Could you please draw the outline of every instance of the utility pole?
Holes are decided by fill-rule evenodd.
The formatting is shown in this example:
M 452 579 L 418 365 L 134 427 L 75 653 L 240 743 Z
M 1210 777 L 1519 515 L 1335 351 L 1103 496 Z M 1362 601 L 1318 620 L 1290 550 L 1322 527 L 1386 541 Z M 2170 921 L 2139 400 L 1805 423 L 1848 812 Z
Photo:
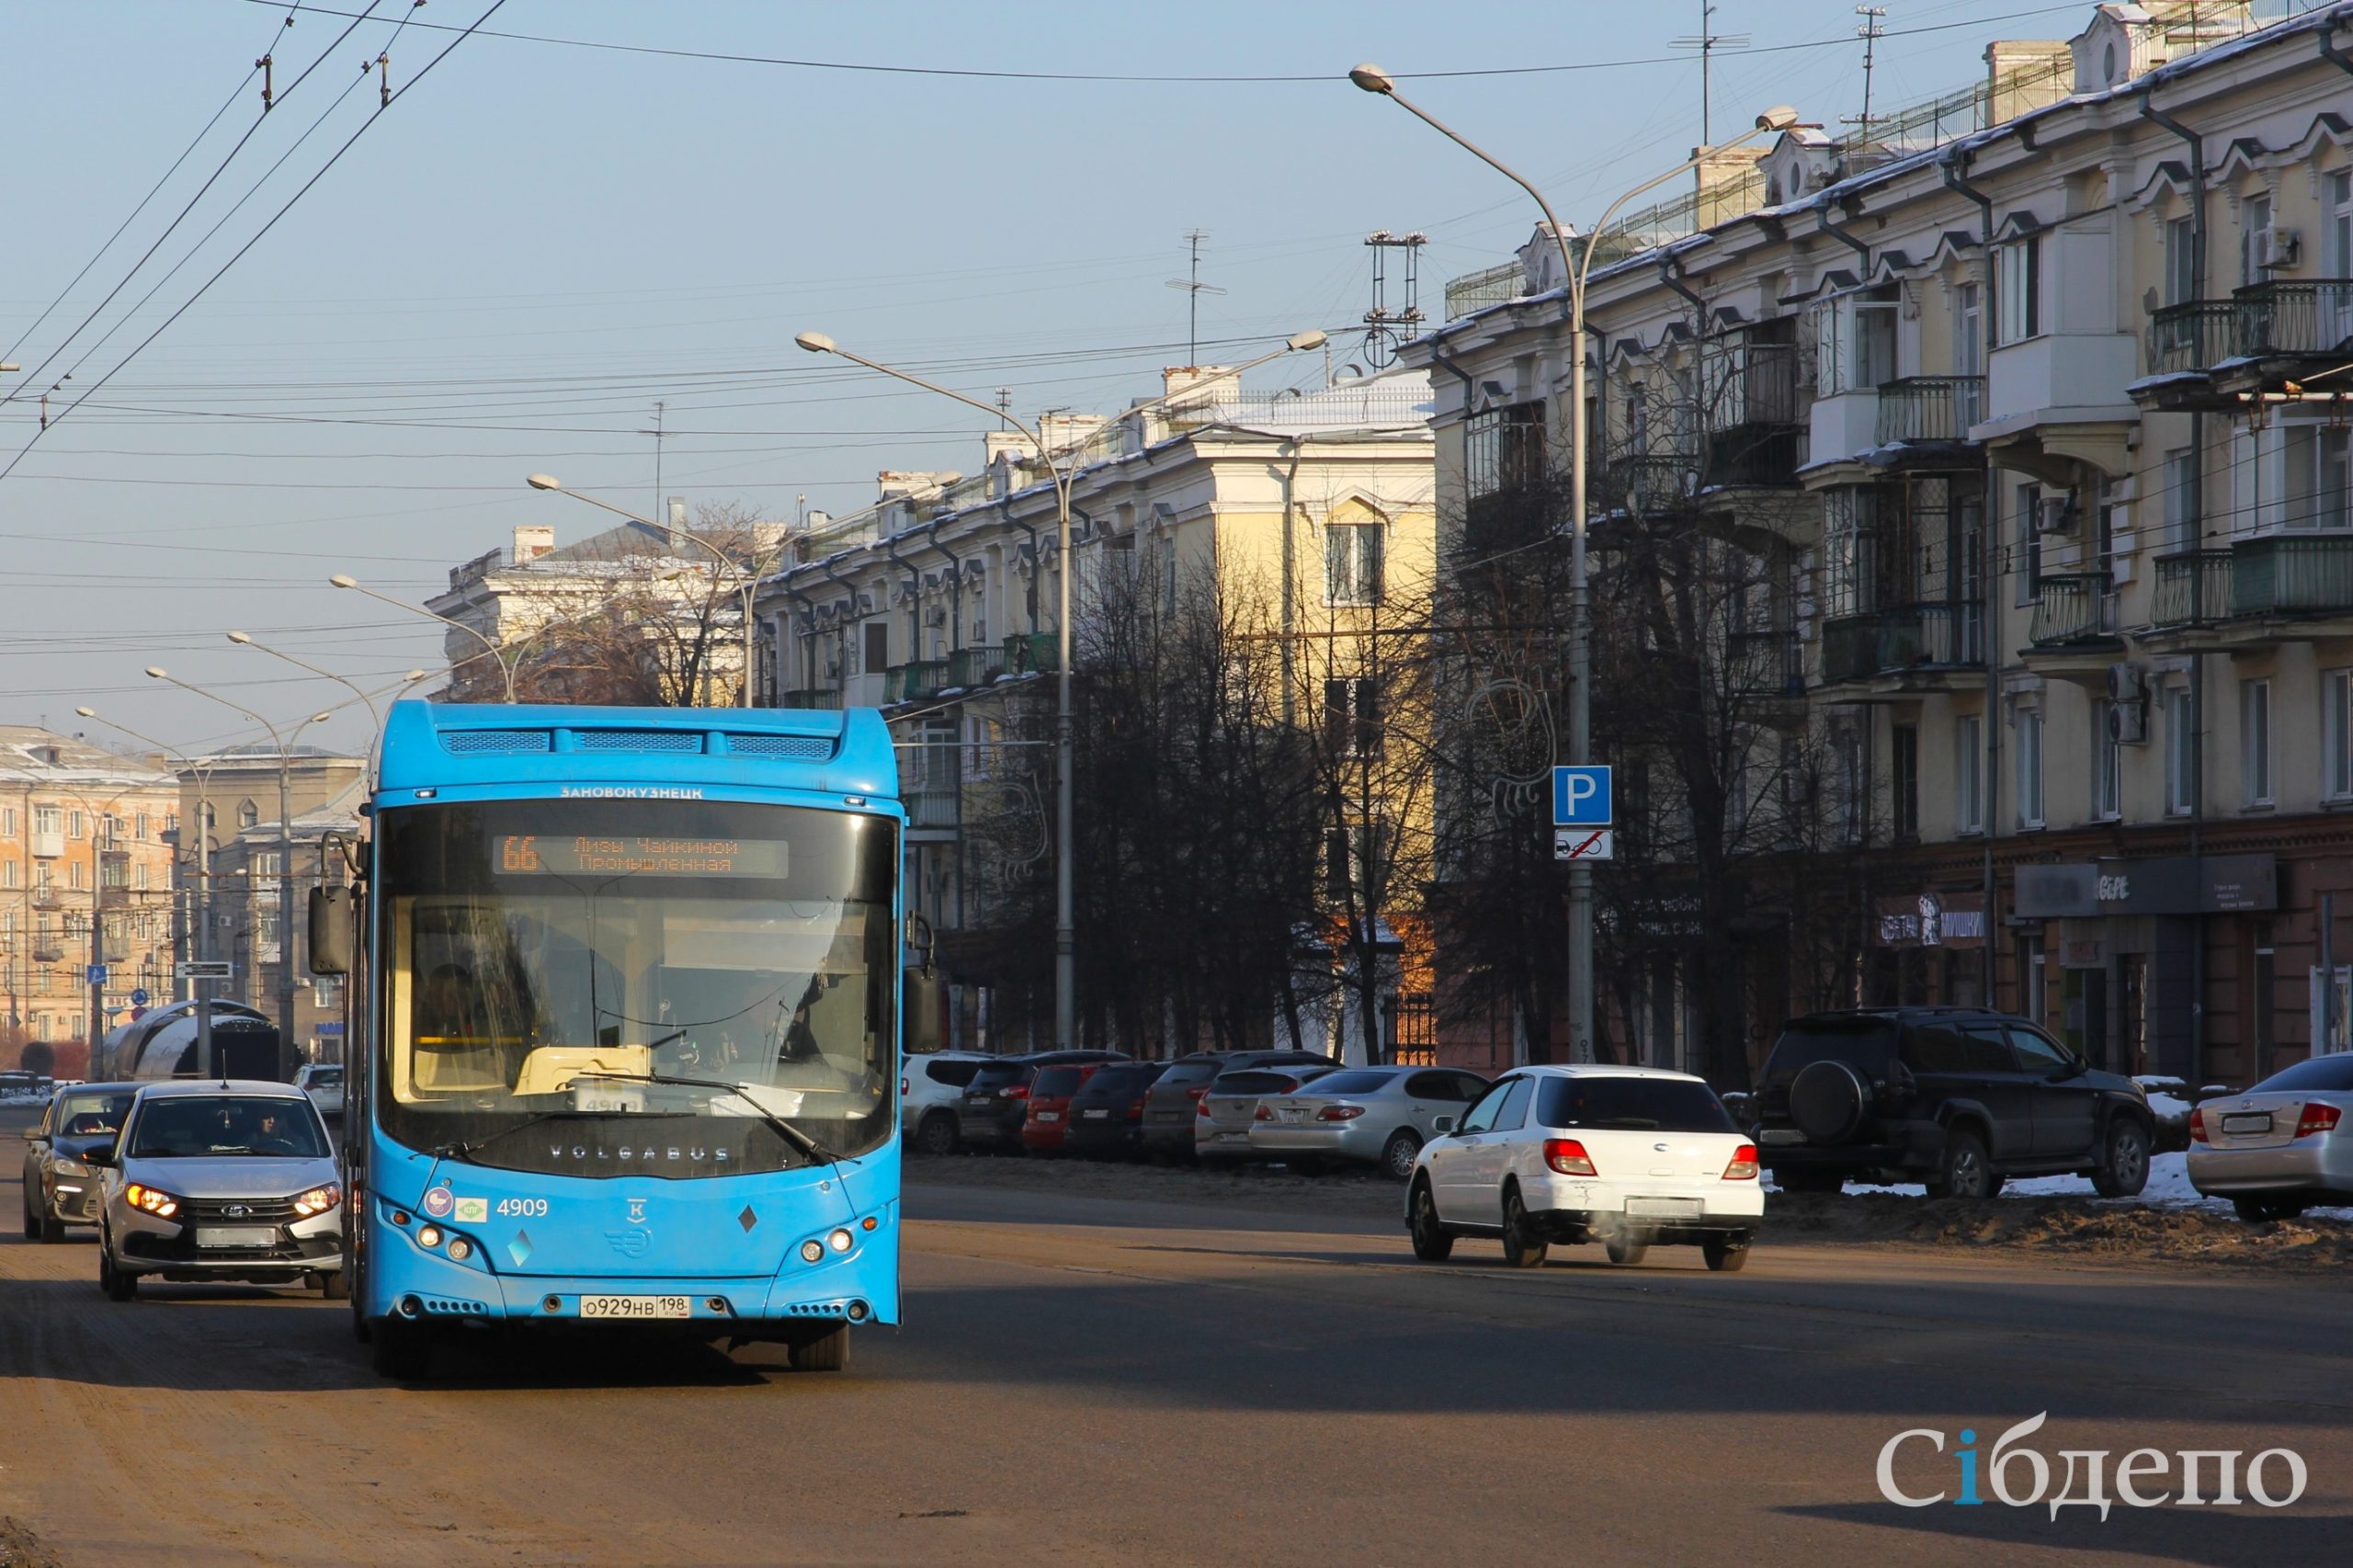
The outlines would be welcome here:
M 1883 34 L 1883 22 L 1888 11 L 1884 6 L 1858 5 L 1854 9 L 1857 15 L 1864 19 L 1855 31 L 1865 42 L 1862 74 L 1863 92 L 1860 116 L 1848 122 L 1858 124 L 1860 136 L 1867 140 L 1870 134 L 1872 82 L 1875 63 L 1875 43 Z

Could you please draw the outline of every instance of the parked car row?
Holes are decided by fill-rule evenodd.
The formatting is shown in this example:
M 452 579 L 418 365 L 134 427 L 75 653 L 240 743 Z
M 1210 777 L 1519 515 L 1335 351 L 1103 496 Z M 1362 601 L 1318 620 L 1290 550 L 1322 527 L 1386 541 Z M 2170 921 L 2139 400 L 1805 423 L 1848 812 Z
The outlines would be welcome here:
M 165 1080 L 78 1085 L 55 1091 L 37 1125 L 25 1130 L 24 1230 L 28 1240 L 57 1243 L 69 1224 L 97 1228 L 97 1282 L 111 1301 L 132 1301 L 142 1278 L 310 1284 L 333 1300 L 345 1294 L 340 1182 L 327 1130 L 315 1101 L 294 1085 L 265 1081 Z

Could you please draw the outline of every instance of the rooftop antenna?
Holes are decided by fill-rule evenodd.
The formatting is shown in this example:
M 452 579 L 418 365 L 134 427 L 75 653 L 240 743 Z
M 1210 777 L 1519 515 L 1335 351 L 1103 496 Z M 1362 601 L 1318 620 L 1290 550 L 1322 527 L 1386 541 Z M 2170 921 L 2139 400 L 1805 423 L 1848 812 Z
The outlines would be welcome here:
M 1199 278 L 1199 262 L 1202 243 L 1210 237 L 1208 232 L 1196 229 L 1187 231 L 1183 237 L 1188 244 L 1190 259 L 1188 278 L 1167 280 L 1167 287 L 1186 290 L 1188 294 L 1188 368 L 1198 368 L 1198 302 L 1201 293 L 1223 294 L 1229 291 L 1222 288 L 1200 282 Z
M 1719 50 L 1737 51 L 1748 47 L 1750 36 L 1746 34 L 1714 34 L 1711 28 L 1711 19 L 1720 7 L 1707 0 L 1700 0 L 1701 25 L 1699 34 L 1672 39 L 1671 47 L 1698 50 L 1701 66 L 1702 126 L 1701 145 L 1711 145 L 1711 62 L 1713 53 Z
M 1865 43 L 1863 64 L 1863 94 L 1860 116 L 1847 118 L 1843 122 L 1858 126 L 1859 134 L 1866 142 L 1870 134 L 1872 78 L 1874 70 L 1876 41 L 1885 34 L 1882 25 L 1887 14 L 1885 6 L 1858 5 L 1854 13 L 1864 19 L 1854 30 Z
M 994 402 L 1000 415 L 1000 430 L 1009 427 L 1010 424 L 1009 412 L 1012 400 L 1012 391 L 1008 386 L 996 389 Z
M 662 478 L 662 463 L 666 403 L 658 399 L 654 404 L 656 421 L 654 428 L 638 432 L 654 437 L 655 445 L 655 464 L 654 513 L 660 516 L 663 492 Z

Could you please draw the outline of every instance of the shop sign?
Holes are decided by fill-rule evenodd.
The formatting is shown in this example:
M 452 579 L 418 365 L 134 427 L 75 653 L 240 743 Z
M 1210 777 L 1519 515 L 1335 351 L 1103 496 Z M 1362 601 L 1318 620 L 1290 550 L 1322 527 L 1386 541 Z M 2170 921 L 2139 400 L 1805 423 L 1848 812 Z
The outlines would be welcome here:
M 1924 893 L 1884 897 L 1876 900 L 1876 945 L 1888 948 L 1981 948 L 1986 937 L 1983 892 Z
M 2088 917 L 2102 915 L 2177 915 L 2274 910 L 2278 900 L 2277 858 L 2259 855 L 2177 857 L 2137 861 L 2120 860 L 2082 864 L 2020 866 L 2014 874 L 2015 913 L 2021 918 Z

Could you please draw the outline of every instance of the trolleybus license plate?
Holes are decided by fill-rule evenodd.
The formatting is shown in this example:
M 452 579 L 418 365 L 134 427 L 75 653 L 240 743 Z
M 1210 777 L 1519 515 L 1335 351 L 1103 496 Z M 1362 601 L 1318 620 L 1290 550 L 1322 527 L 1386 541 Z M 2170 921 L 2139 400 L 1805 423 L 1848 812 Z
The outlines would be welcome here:
M 583 1318 L 626 1319 L 684 1319 L 691 1315 L 688 1297 L 681 1295 L 585 1295 L 580 1298 L 580 1314 Z

